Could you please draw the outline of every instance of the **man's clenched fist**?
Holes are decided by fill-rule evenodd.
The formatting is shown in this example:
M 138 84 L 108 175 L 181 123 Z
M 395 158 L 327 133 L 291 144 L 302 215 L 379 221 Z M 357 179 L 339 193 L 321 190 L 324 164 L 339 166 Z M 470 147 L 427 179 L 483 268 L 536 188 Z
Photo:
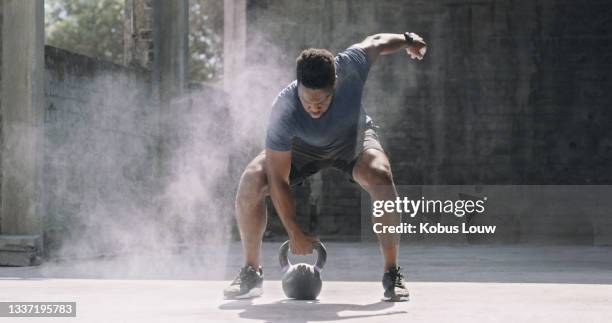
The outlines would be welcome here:
M 413 43 L 409 45 L 406 49 L 407 54 L 413 59 L 415 59 L 422 60 L 425 54 L 427 49 L 425 41 L 418 35 L 414 33 L 408 33 L 408 35 L 412 38 L 413 42 Z

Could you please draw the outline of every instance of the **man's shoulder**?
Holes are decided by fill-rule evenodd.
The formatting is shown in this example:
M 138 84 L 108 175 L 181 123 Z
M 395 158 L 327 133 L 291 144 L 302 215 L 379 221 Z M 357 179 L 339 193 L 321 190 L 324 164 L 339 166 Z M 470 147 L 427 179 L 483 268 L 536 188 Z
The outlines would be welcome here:
M 294 81 L 282 90 L 278 94 L 274 101 L 270 115 L 267 129 L 266 140 L 266 147 L 271 148 L 274 150 L 283 151 L 290 150 L 291 146 L 291 139 L 295 130 L 295 116 L 297 95 L 296 91 L 297 87 L 297 82 Z
M 276 109 L 290 110 L 296 107 L 297 101 L 297 81 L 293 81 L 279 92 L 275 99 L 274 98 L 273 107 Z
M 298 81 L 294 80 L 279 92 L 278 97 L 289 98 L 294 98 L 296 94 L 297 88 L 297 82 Z
M 336 56 L 343 55 L 367 55 L 366 50 L 358 46 L 358 44 L 357 44 L 349 47 L 338 53 Z
M 336 55 L 336 64 L 338 71 L 338 75 L 350 78 L 356 76 L 361 79 L 362 82 L 365 82 L 369 70 L 370 64 L 367 54 L 364 49 L 356 46 L 352 46 L 342 51 Z
M 362 48 L 354 45 L 336 54 L 336 60 L 338 64 L 343 62 L 357 64 L 362 64 L 369 65 L 368 57 L 366 51 Z

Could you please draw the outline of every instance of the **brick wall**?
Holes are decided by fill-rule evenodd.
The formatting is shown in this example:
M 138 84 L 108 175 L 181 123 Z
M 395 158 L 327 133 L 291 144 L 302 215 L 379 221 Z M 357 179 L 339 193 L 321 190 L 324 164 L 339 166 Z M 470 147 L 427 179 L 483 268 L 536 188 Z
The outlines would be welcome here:
M 612 2 L 595 0 L 584 3 L 566 0 L 514 1 L 398 1 L 392 0 L 370 1 L 249 1 L 247 48 L 250 62 L 262 61 L 271 51 L 257 49 L 260 43 L 272 43 L 283 53 L 274 57 L 277 63 L 287 67 L 287 81 L 291 79 L 294 59 L 301 50 L 308 47 L 325 47 L 337 52 L 373 33 L 415 31 L 428 40 L 429 50 L 425 61 L 415 62 L 400 54 L 383 58 L 371 69 L 364 97 L 364 106 L 381 128 L 379 134 L 391 160 L 396 184 L 609 184 L 612 180 L 612 129 L 607 125 L 612 118 L 610 35 Z M 320 200 L 320 230 L 322 234 L 353 234 L 350 228 L 359 228 L 359 189 L 333 170 L 323 173 L 323 194 Z M 307 212 L 303 197 L 298 205 L 298 212 Z M 295 194 L 304 197 L 309 193 L 307 187 Z

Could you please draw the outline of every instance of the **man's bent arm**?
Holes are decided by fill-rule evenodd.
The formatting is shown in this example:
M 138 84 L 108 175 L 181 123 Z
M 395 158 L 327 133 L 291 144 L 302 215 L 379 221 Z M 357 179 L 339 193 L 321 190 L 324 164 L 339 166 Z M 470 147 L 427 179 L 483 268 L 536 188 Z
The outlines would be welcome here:
M 422 54 L 419 52 L 421 48 L 425 47 L 426 45 L 422 38 L 414 33 L 410 33 L 411 37 L 413 41 L 409 44 L 406 40 L 405 34 L 381 33 L 366 37 L 362 42 L 355 44 L 351 47 L 358 47 L 363 49 L 366 51 L 369 60 L 371 64 L 375 63 L 380 55 L 386 55 L 394 53 L 404 48 L 409 47 L 409 53 L 417 58 L 422 59 Z
M 289 175 L 291 164 L 291 151 L 277 151 L 266 148 L 266 171 L 269 190 L 272 201 L 279 216 L 290 238 L 294 235 L 302 232 L 295 222 L 295 210 L 294 201 L 290 190 L 289 179 Z
M 312 242 L 317 239 L 311 236 L 305 235 L 295 221 L 295 207 L 289 184 L 289 177 L 291 166 L 291 151 L 277 151 L 266 148 L 266 171 L 270 195 L 275 208 L 281 221 L 287 232 L 290 239 L 290 245 L 292 253 L 300 255 L 312 253 Z

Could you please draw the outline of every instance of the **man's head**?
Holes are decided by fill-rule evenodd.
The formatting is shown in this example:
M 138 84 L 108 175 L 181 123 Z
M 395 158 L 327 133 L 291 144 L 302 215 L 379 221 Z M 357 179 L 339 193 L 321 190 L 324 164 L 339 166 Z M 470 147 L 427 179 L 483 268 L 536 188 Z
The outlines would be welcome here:
M 298 57 L 296 61 L 296 73 L 298 84 L 298 94 L 301 102 L 305 110 L 313 118 L 318 118 L 326 112 L 329 107 L 332 100 L 336 77 L 334 57 L 332 53 L 324 49 L 315 49 L 311 48 L 303 51 Z

